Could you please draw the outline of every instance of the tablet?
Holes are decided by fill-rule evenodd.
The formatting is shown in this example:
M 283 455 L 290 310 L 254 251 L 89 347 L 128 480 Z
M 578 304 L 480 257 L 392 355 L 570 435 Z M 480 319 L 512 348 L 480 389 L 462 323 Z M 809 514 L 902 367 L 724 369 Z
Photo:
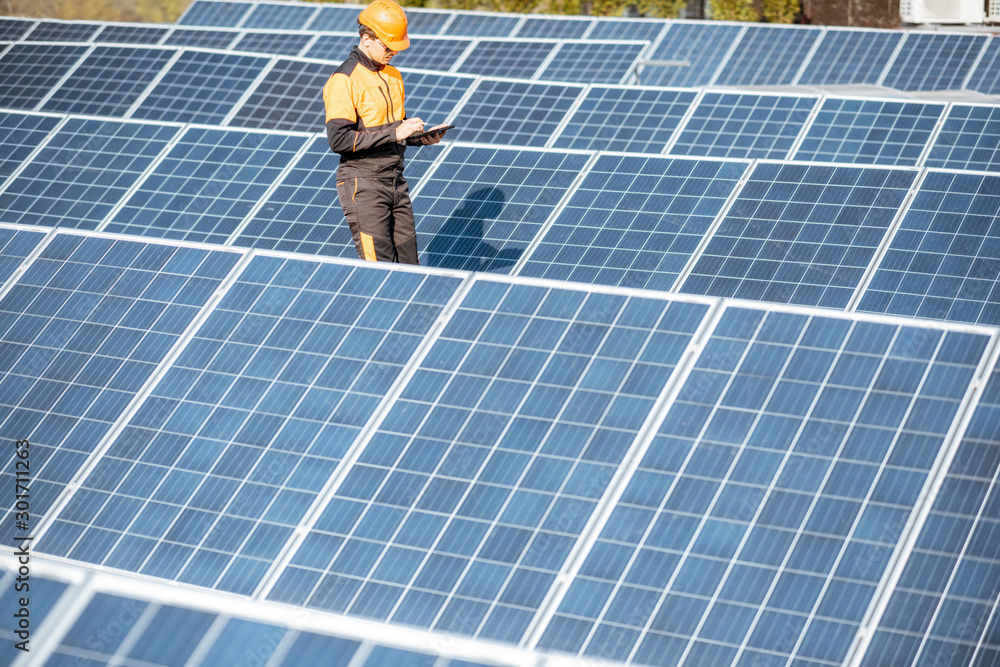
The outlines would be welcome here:
M 419 139 L 425 137 L 429 135 L 441 133 L 447 130 L 453 129 L 457 126 L 453 125 L 448 125 L 443 127 L 439 127 L 434 129 L 410 135 L 409 139 Z

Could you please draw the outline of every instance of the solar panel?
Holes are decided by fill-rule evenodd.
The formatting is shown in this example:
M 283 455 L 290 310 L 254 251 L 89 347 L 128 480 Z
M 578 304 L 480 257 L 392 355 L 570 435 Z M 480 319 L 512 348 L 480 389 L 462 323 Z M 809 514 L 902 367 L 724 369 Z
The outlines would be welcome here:
M 466 635 L 517 642 L 521 637 L 691 339 L 707 309 L 701 304 L 483 281 L 475 283 L 341 483 L 269 595 L 272 600 Z
M 304 30 L 318 11 L 318 7 L 310 4 L 296 4 L 284 3 L 278 4 L 256 3 L 239 27 L 246 29 L 290 30 Z
M 61 120 L 58 116 L 6 112 L 0 112 L 0 186 L 28 157 L 45 139 Z
M 995 75 L 1000 67 L 1000 40 L 991 39 L 987 42 L 982 58 L 976 66 L 969 79 L 966 88 L 986 94 L 1000 94 L 1000 84 Z
M 0 627 L 0 660 L 11 666 L 22 652 L 14 645 L 22 641 L 22 637 L 14 633 L 24 631 L 19 626 L 20 619 L 14 617 L 14 612 L 20 609 L 14 605 L 21 596 L 15 593 L 30 593 L 29 622 L 30 626 L 38 627 L 47 619 L 52 609 L 67 587 L 65 583 L 41 577 L 35 573 L 31 573 L 27 589 L 18 590 L 18 587 L 24 587 L 24 582 L 17 582 L 13 571 L 0 578 L 0 585 L 11 594 L 9 606 L 12 612 L 3 615 Z M 33 649 L 29 630 L 27 647 Z
M 60 493 L 81 468 L 239 258 L 234 252 L 174 247 L 135 241 L 57 234 L 0 301 L 3 324 L 0 331 L 5 351 L 0 368 L 0 401 L 3 405 L 3 431 L 31 442 L 31 512 L 34 517 L 44 516 Z M 4 456 L 3 482 L 13 488 L 13 448 Z M 1 529 L 8 544 L 14 521 L 7 515 Z
M 855 99 L 826 98 L 795 154 L 793 159 L 807 161 L 859 163 L 913 166 L 917 164 L 945 108 L 943 104 Z
M 359 43 L 359 34 L 345 34 L 334 35 L 321 34 L 304 55 L 308 57 L 329 60 L 339 64 L 347 58 L 353 46 Z M 329 70 L 331 74 L 337 68 L 333 67 Z
M 406 8 L 408 34 L 413 35 L 437 35 L 452 16 L 452 12 L 422 11 L 413 11 L 413 8 Z
M 682 286 L 684 292 L 840 308 L 847 306 L 917 174 L 912 170 L 801 164 L 760 163 L 756 166 Z
M 648 57 L 651 61 L 668 61 L 689 62 L 690 66 L 642 66 L 640 83 L 651 85 L 690 87 L 709 85 L 717 70 L 743 29 L 740 25 L 697 22 L 688 23 L 671 22 L 659 45 Z
M 977 57 L 989 39 L 987 35 L 936 34 L 909 32 L 900 51 L 882 80 L 880 85 L 905 91 L 926 91 L 960 89 Z
M 681 130 L 675 143 L 670 147 L 670 154 L 744 158 L 781 159 L 787 156 L 818 100 L 813 97 L 706 92 Z
M 339 202 L 336 188 L 338 159 L 331 151 L 324 135 L 314 139 L 307 150 L 236 238 L 235 245 L 354 258 L 357 253 Z M 443 147 L 439 144 L 420 147 L 409 147 L 406 152 L 405 176 L 411 190 L 418 184 Z
M 411 41 L 411 47 L 404 51 L 400 52 L 393 58 L 392 63 L 395 67 L 406 68 L 410 67 L 434 70 L 447 71 L 457 62 L 459 58 L 469 47 L 472 42 L 470 38 L 419 38 L 413 37 Z
M 821 85 L 876 84 L 881 76 L 904 34 L 898 31 L 882 31 L 847 29 L 838 29 L 831 27 L 825 30 L 815 51 L 803 70 L 797 83 L 803 85 Z
M 460 283 L 458 278 L 273 257 L 257 257 L 251 261 L 64 509 L 47 535 L 47 553 L 250 596 L 277 556 Z
M 455 36 L 492 37 L 508 37 L 521 20 L 520 16 L 507 16 L 488 13 L 460 13 L 456 12 L 453 20 L 448 27 L 448 34 Z
M 364 5 L 354 6 L 340 6 L 323 4 L 320 8 L 320 12 L 312 20 L 307 29 L 313 31 L 345 31 L 357 34 L 358 26 L 357 19 Z
M 312 41 L 313 35 L 306 33 L 248 32 L 232 46 L 232 50 L 237 51 L 259 52 L 286 55 L 297 55 Z
M 528 16 L 518 29 L 515 35 L 520 38 L 527 38 L 572 39 L 581 38 L 593 22 L 593 19 L 582 19 L 547 17 Z
M 1000 227 L 997 222 L 1000 205 L 1000 177 L 975 173 L 960 173 L 929 171 L 916 194 L 858 306 L 859 310 L 996 325 L 1000 323 L 1000 295 L 996 268 L 1000 259 Z
M 407 118 L 419 117 L 432 127 L 444 121 L 450 114 L 454 113 L 458 104 L 470 87 L 474 84 L 474 80 L 470 77 L 432 73 L 403 72 L 405 88 L 405 107 Z M 449 140 L 453 137 L 446 135 Z
M 554 134 L 576 99 L 584 90 L 583 86 L 568 84 L 564 85 L 495 80 L 481 80 L 475 88 L 467 102 L 461 107 L 455 121 L 458 126 L 448 137 L 456 140 L 527 146 L 544 146 Z
M 422 264 L 467 270 L 509 272 L 522 255 L 591 156 L 587 153 L 459 146 L 453 146 L 412 199 Z
M 925 162 L 925 166 L 969 170 L 1000 171 L 1000 107 L 953 104 Z
M 561 280 L 664 290 L 671 288 L 748 166 L 745 162 L 704 161 L 628 155 L 601 154 L 525 263 L 519 274 Z
M 34 42 L 87 42 L 101 29 L 102 25 L 94 23 L 80 23 L 42 20 L 30 33 L 23 37 L 25 41 Z
M 790 85 L 814 44 L 821 34 L 820 30 L 811 28 L 785 27 L 760 27 L 750 24 L 738 42 L 732 54 L 725 62 L 714 83 L 718 85 L 736 86 L 745 85 Z
M 4 18 L 0 20 L 0 41 L 16 41 L 22 39 L 25 33 L 37 24 L 35 20 L 23 20 L 8 18 Z
M 648 44 L 641 42 L 562 42 L 552 59 L 539 74 L 537 78 L 555 81 L 567 81 L 583 83 L 618 83 L 630 72 L 634 71 L 636 60 Z
M 181 127 L 156 124 L 71 118 L 55 134 L 47 144 L 8 185 L 0 194 L 0 220 L 14 223 L 89 229 L 96 229 L 124 197 L 178 132 Z
M 593 86 L 588 89 L 583 99 L 552 144 L 556 147 L 592 150 L 627 151 L 658 154 L 662 151 L 696 96 L 694 91 L 629 87 Z
M 224 243 L 307 142 L 308 136 L 196 127 L 190 127 L 105 226 L 105 231 L 203 242 Z
M 111 116 L 123 116 L 175 54 L 173 49 L 141 47 L 115 47 L 97 46 L 79 65 L 42 106 L 42 110 L 68 113 Z
M 38 230 L 32 230 L 11 226 L 1 226 L 0 231 L 0 281 L 5 282 L 12 276 L 45 236 L 45 232 Z
M 77 62 L 86 51 L 88 47 L 80 45 L 49 45 L 13 44 L 0 58 L 0 107 L 11 109 L 16 108 L 32 109 L 47 95 L 52 88 Z
M 671 25 L 664 21 L 645 19 L 633 19 L 595 18 L 593 28 L 586 38 L 591 39 L 627 39 L 644 40 L 652 42 L 661 34 L 667 25 Z
M 459 64 L 457 71 L 465 73 L 526 79 L 531 78 L 556 47 L 559 42 L 549 41 L 482 40 L 477 43 L 468 57 Z
M 221 122 L 232 110 L 233 105 L 242 98 L 249 86 L 268 64 L 269 58 L 218 53 L 185 51 L 176 60 L 134 111 L 131 117 L 144 119 L 212 124 Z
M 157 44 L 171 29 L 167 27 L 147 27 L 139 25 L 105 25 L 93 40 L 97 42 L 127 43 L 142 44 Z
M 543 635 L 539 647 L 641 664 L 843 664 L 862 620 L 960 405 L 986 343 L 986 336 L 811 315 L 728 308 L 669 410 Z
M 217 0 L 195 0 L 178 20 L 178 25 L 199 26 L 234 27 L 238 26 L 248 12 L 254 7 L 253 3 L 235 2 L 228 2 Z
M 164 45 L 185 46 L 226 49 L 241 34 L 237 31 L 232 30 L 187 29 L 175 28 L 164 41 Z
M 1000 421 L 1000 371 L 994 370 L 980 400 L 923 527 L 861 663 L 864 667 L 887 664 L 990 665 L 1000 660 L 1000 642 L 997 638 L 997 600 L 1000 593 L 1000 553 L 995 535 L 1000 519 L 997 503 L 1000 492 L 997 470 L 1000 459 L 1000 433 L 996 430 Z
M 335 68 L 328 63 L 317 63 L 279 58 L 229 122 L 231 126 L 307 132 L 324 131 L 325 111 L 321 93 L 323 87 Z

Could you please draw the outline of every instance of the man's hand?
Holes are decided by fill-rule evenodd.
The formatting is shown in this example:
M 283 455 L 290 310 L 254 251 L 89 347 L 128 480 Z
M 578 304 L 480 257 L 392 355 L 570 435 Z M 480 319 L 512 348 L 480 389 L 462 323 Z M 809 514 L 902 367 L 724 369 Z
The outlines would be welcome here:
M 439 143 L 447 130 L 443 130 L 440 132 L 435 132 L 436 129 L 446 127 L 444 123 L 428 130 L 434 134 L 429 134 L 416 140 L 423 145 L 430 145 Z
M 396 135 L 397 141 L 402 141 L 414 134 L 423 131 L 423 121 L 419 118 L 409 118 L 402 121 L 399 126 L 396 127 Z

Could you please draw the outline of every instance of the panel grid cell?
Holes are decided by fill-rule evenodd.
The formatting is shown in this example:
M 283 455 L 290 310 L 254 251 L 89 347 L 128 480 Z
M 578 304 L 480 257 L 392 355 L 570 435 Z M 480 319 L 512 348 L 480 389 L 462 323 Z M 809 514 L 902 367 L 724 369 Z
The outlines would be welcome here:
M 308 30 L 325 32 L 332 31 L 352 32 L 356 34 L 358 29 L 357 19 L 363 6 L 350 7 L 324 4 L 317 15 L 307 27 Z
M 916 171 L 815 165 L 761 163 L 756 167 L 681 288 L 686 292 L 837 308 L 846 307 L 916 176 Z
M 237 30 L 207 30 L 175 28 L 164 41 L 164 45 L 227 49 L 240 34 Z
M 560 280 L 663 290 L 669 291 L 748 166 L 741 162 L 703 161 L 631 156 L 602 155 L 588 172 L 519 274 Z
M 758 27 L 750 24 L 715 81 L 717 85 L 737 86 L 746 85 L 790 85 L 798 70 L 822 31 L 812 28 L 798 28 Z
M 966 88 L 983 93 L 993 95 L 1000 93 L 1000 82 L 996 76 L 996 73 L 1000 67 L 1000 39 L 989 39 L 982 58 L 970 78 Z
M 877 84 L 895 49 L 904 35 L 900 32 L 852 30 L 828 28 L 798 81 L 799 85 L 824 85 Z
M 452 113 L 473 82 L 471 78 L 445 74 L 408 72 L 403 74 L 405 85 L 405 115 L 410 118 L 420 117 L 429 127 L 441 124 L 448 115 Z M 450 141 L 455 134 L 452 130 L 451 134 L 445 135 Z
M 393 66 L 404 68 L 413 68 L 444 71 L 448 71 L 471 44 L 472 39 L 418 38 L 414 37 L 411 41 L 411 47 L 397 54 L 392 61 Z
M 474 285 L 350 471 L 270 593 L 271 599 L 391 622 L 516 643 L 520 639 L 704 315 L 705 305 L 488 282 Z
M 86 51 L 87 47 L 80 45 L 51 45 L 13 44 L 0 58 L 0 107 L 11 108 L 32 109 L 70 69 Z
M 347 58 L 353 46 L 359 44 L 359 35 L 355 34 L 339 34 L 335 35 L 325 34 L 320 35 L 316 41 L 304 55 L 310 58 L 324 59 L 333 62 L 328 65 L 330 75 L 337 68 L 329 66 L 335 63 L 339 64 Z
M 325 110 L 321 92 L 333 69 L 330 64 L 306 62 L 280 58 L 263 78 L 229 123 L 229 126 L 291 131 L 314 132 L 324 131 Z
M 214 243 L 224 243 L 306 142 L 307 137 L 194 127 L 189 129 L 103 229 L 112 232 Z
M 927 174 L 859 304 L 859 310 L 996 325 L 1000 322 L 1000 177 L 969 173 L 948 173 L 932 171 Z
M 566 18 L 528 16 L 517 32 L 517 37 L 522 38 L 577 39 L 581 37 L 590 25 L 593 19 L 585 20 Z
M 456 146 L 448 154 L 426 181 L 413 201 L 417 235 L 421 246 L 421 263 L 465 270 L 510 272 L 590 158 L 588 154 Z
M 927 91 L 960 89 L 973 64 L 989 38 L 985 35 L 940 34 L 911 32 L 907 35 L 902 47 L 881 85 L 905 91 Z
M 459 278 L 299 260 L 257 256 L 241 274 L 57 518 L 46 538 L 46 553 L 244 595 L 251 595 L 460 283 Z
M 953 667 L 996 664 L 1000 659 L 1000 639 L 997 634 L 1000 590 L 1000 540 L 995 539 L 1000 526 L 1000 429 L 1000 371 L 995 370 L 987 384 L 930 512 L 861 663 L 865 667 L 889 664 L 930 664 Z
M 25 20 L 8 18 L 0 19 L 0 41 L 19 41 L 29 29 L 35 25 L 36 21 L 32 20 Z
M 591 150 L 623 151 L 660 154 L 696 96 L 695 91 L 608 87 L 595 86 L 589 89 L 581 102 L 554 142 L 554 147 Z
M 669 67 L 646 65 L 640 70 L 640 82 L 645 85 L 654 85 L 688 87 L 703 86 L 709 84 L 720 64 L 742 28 L 738 25 L 726 24 L 714 25 L 710 23 L 679 23 L 672 23 L 655 51 L 648 58 L 654 61 L 687 61 L 691 65 Z
M 584 91 L 584 86 L 489 80 L 481 80 L 458 113 L 454 123 L 459 126 L 449 134 L 449 139 L 461 141 L 543 147 L 554 133 L 577 98 Z
M 145 119 L 196 123 L 217 124 L 222 121 L 268 63 L 268 58 L 227 54 L 184 51 L 134 112 L 132 117 Z
M 412 35 L 435 35 L 439 34 L 441 29 L 451 16 L 451 12 L 421 11 L 407 11 L 407 21 L 408 33 Z
M 458 69 L 459 72 L 492 76 L 530 79 L 559 42 L 552 41 L 510 41 L 483 40 L 478 43 L 472 52 L 461 64 Z
M 28 42 L 87 42 L 102 28 L 101 24 L 93 23 L 60 22 L 42 20 L 24 39 Z
M 495 15 L 487 13 L 458 13 L 448 27 L 448 34 L 455 36 L 490 37 L 505 37 L 509 35 L 521 19 L 517 16 L 509 16 Z
M 312 39 L 313 35 L 306 33 L 288 33 L 248 32 L 230 48 L 235 51 L 258 52 L 283 55 L 298 55 Z
M 238 25 L 246 13 L 252 9 L 254 3 L 244 2 L 229 2 L 218 0 L 196 0 L 178 21 L 178 25 L 225 27 L 234 27 Z
M 915 506 L 988 342 L 988 336 L 790 313 L 727 309 L 692 370 L 541 639 L 540 647 L 644 665 L 723 665 L 790 664 L 815 667 L 842 664 Z
M 240 26 L 244 29 L 295 30 L 304 30 L 318 8 L 311 4 L 293 4 L 285 3 L 279 4 L 261 3 L 255 5 Z
M 670 150 L 670 154 L 741 158 L 782 159 L 787 156 L 818 100 L 812 97 L 779 96 L 709 92 L 701 99 Z
M 1000 171 L 1000 107 L 988 106 L 954 104 L 951 108 L 925 162 L 925 166 L 965 170 Z
M 642 40 L 653 42 L 660 35 L 667 23 L 666 21 L 645 19 L 628 19 L 596 18 L 594 27 L 587 39 L 619 39 Z
M 237 253 L 71 235 L 57 235 L 0 301 L 4 353 L 0 365 L 0 401 L 3 405 L 3 432 L 31 442 L 31 512 L 36 521 L 45 515 L 61 491 L 82 466 L 239 259 Z M 13 489 L 13 447 L 3 456 L 2 482 Z M 0 533 L 8 544 L 15 522 L 10 514 L 4 516 Z
M 47 111 L 80 114 L 110 116 L 123 116 L 165 66 L 174 54 L 173 50 L 135 47 L 111 47 L 99 46 L 80 63 L 71 75 L 53 94 L 41 108 Z
M 0 116 L 0 185 L 10 176 L 45 139 L 61 120 L 60 117 L 9 112 L 2 112 Z
M 804 161 L 882 164 L 911 166 L 916 165 L 945 107 L 941 104 L 826 98 L 793 158 Z
M 554 57 L 540 74 L 539 79 L 558 81 L 566 81 L 582 83 L 619 83 L 625 75 L 634 70 L 636 59 L 649 44 L 630 42 L 612 43 L 602 42 L 567 42 L 562 45 Z
M 149 27 L 138 25 L 105 25 L 98 35 L 94 38 L 95 42 L 127 43 L 140 44 L 157 44 L 171 29 L 167 27 Z

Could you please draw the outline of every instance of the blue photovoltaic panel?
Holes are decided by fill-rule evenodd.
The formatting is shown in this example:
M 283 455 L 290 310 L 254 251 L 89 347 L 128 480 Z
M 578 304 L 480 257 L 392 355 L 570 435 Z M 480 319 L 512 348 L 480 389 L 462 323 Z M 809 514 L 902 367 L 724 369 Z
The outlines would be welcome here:
M 315 138 L 306 152 L 234 241 L 234 245 L 272 249 L 284 251 L 355 258 L 358 255 L 338 198 L 336 173 L 339 162 L 338 157 L 330 151 L 325 135 Z M 404 174 L 410 189 L 414 188 L 442 149 L 440 145 L 407 148 Z
M 1000 632 L 997 604 L 1000 597 L 1000 542 L 997 538 L 1000 521 L 1000 371 L 994 369 L 921 532 L 861 663 L 865 667 L 893 664 L 931 664 L 943 667 L 1000 664 Z
M 881 84 L 886 87 L 907 91 L 925 91 L 959 89 L 989 37 L 984 35 L 941 34 L 909 32 L 901 49 Z
M 39 231 L 16 229 L 12 229 L 8 227 L 0 227 L 0 285 L 7 281 L 27 258 L 28 256 L 43 239 L 45 234 Z
M 441 29 L 451 16 L 451 12 L 419 11 L 413 11 L 408 8 L 406 12 L 407 20 L 407 29 L 409 35 L 436 35 L 440 33 Z
M 411 48 L 398 53 L 392 60 L 392 64 L 397 67 L 446 71 L 451 68 L 473 41 L 468 38 L 449 39 L 441 38 L 421 38 L 413 37 L 411 41 Z
M 956 414 L 988 339 L 980 335 L 775 312 L 727 308 L 542 637 L 540 647 L 644 665 L 737 665 L 790 664 L 816 667 L 843 664 Z
M 0 334 L 4 351 L 0 364 L 0 401 L 4 406 L 2 432 L 31 441 L 31 516 L 41 518 L 64 487 L 79 470 L 238 260 L 238 253 L 61 234 L 54 238 L 0 301 Z M 12 447 L 3 458 L 2 482 L 13 489 Z M 0 533 L 9 545 L 13 520 L 5 515 Z
M 232 46 L 231 50 L 238 51 L 259 52 L 286 55 L 298 55 L 313 38 L 312 34 L 304 33 L 285 33 L 251 32 L 246 34 Z
M 584 87 L 576 85 L 554 85 L 524 82 L 481 80 L 452 122 L 458 126 L 448 134 L 448 138 L 454 140 L 527 146 L 543 146 L 549 140 Z
M 410 118 L 421 118 L 428 128 L 442 123 L 448 115 L 454 111 L 458 103 L 474 82 L 473 78 L 453 75 L 429 73 L 403 72 L 405 90 L 405 115 Z M 453 130 L 445 136 L 449 140 L 454 138 Z
M 0 20 L 0 41 L 16 41 L 21 39 L 28 30 L 36 24 L 36 20 L 24 20 L 8 18 L 4 18 Z
M 672 22 L 659 45 L 647 58 L 656 61 L 687 61 L 690 66 L 643 66 L 640 72 L 640 82 L 645 85 L 676 86 L 687 87 L 704 86 L 710 83 L 715 73 L 742 29 L 740 25 L 726 24 L 715 25 L 710 22 L 698 22 L 688 23 Z
M 174 54 L 174 49 L 139 47 L 112 47 L 98 46 L 80 64 L 44 104 L 42 109 L 46 111 L 107 116 L 123 116 L 165 66 Z
M 318 10 L 318 6 L 311 4 L 272 4 L 262 3 L 255 5 L 240 26 L 243 29 L 294 30 L 304 30 Z
M 1000 107 L 992 106 L 977 106 L 953 104 L 925 162 L 924 166 L 966 170 L 1000 171 Z
M 501 77 L 508 77 L 526 79 L 531 78 L 543 62 L 557 46 L 558 42 L 550 41 L 496 41 L 485 40 L 478 42 L 470 54 L 458 67 L 459 72 Z
M 497 37 L 508 37 L 521 19 L 517 16 L 496 15 L 486 12 L 479 13 L 458 13 L 448 27 L 448 34 L 454 36 Z
M 305 28 L 312 31 L 339 31 L 352 32 L 357 35 L 358 28 L 357 19 L 364 5 L 356 6 L 340 6 L 325 4 L 320 7 L 320 11 Z
M 817 48 L 797 83 L 803 85 L 823 85 L 876 84 L 904 33 L 897 31 L 883 31 L 848 29 L 838 29 L 830 27 L 826 29 Z
M 966 87 L 971 90 L 994 95 L 1000 93 L 1000 81 L 996 75 L 996 73 L 1000 67 L 1000 40 L 990 39 L 981 60 L 972 74 Z
M 946 173 L 929 171 L 858 306 L 859 310 L 978 323 L 996 326 L 1000 321 L 1000 177 L 971 173 Z
M 588 172 L 519 274 L 561 280 L 664 290 L 670 289 L 746 169 L 747 163 L 613 155 L 602 155 Z
M 459 278 L 299 260 L 257 256 L 238 278 L 57 518 L 46 538 L 46 553 L 245 595 L 252 594 L 330 477 L 460 283 Z
M 786 157 L 818 100 L 813 97 L 780 96 L 708 92 L 701 99 L 670 150 L 670 154 L 743 158 L 782 159 Z
M 791 84 L 798 70 L 815 42 L 821 34 L 821 30 L 813 28 L 798 28 L 758 27 L 750 24 L 720 72 L 714 84 L 728 86 L 755 85 L 786 85 Z
M 191 127 L 179 140 L 105 227 L 105 231 L 213 243 L 224 243 L 306 142 L 308 137 L 232 130 Z
M 222 121 L 268 63 L 269 58 L 226 54 L 187 51 L 181 54 L 131 116 L 135 118 L 195 123 L 216 124 Z
M 103 27 L 99 24 L 50 21 L 40 21 L 38 25 L 25 37 L 25 41 L 68 42 L 86 42 Z
M 176 22 L 180 25 L 198 26 L 235 27 L 239 25 L 245 15 L 254 7 L 253 3 L 245 2 L 228 2 L 216 0 L 196 0 L 188 8 L 182 17 Z
M 80 45 L 49 45 L 13 44 L 0 58 L 0 107 L 32 109 L 83 55 L 88 47 Z
M 707 311 L 706 305 L 481 281 L 474 285 L 360 455 L 270 593 L 269 599 L 402 624 L 517 643 L 526 629 Z
M 175 28 L 164 41 L 164 45 L 183 46 L 193 46 L 197 47 L 226 49 L 233 41 L 239 37 L 240 33 L 234 30 L 219 30 L 185 29 Z
M 930 103 L 826 98 L 803 140 L 793 156 L 796 160 L 807 161 L 879 164 L 912 166 L 916 165 L 946 105 Z
M 0 112 L 0 186 L 14 172 L 61 121 L 61 117 L 10 112 Z
M 413 201 L 422 264 L 467 270 L 508 272 L 519 259 L 589 159 L 589 154 L 455 146 L 427 179 Z
M 579 19 L 548 17 L 538 17 L 528 16 L 517 31 L 516 36 L 522 38 L 574 39 L 582 37 L 592 23 L 594 19 Z M 621 39 L 635 39 L 631 37 L 617 37 Z
M 837 308 L 846 307 L 917 174 L 910 170 L 762 163 L 756 167 L 681 288 L 684 292 Z
M 286 59 L 278 59 L 230 122 L 230 126 L 293 131 L 324 132 L 325 107 L 322 98 L 322 88 L 336 68 L 327 63 L 315 63 Z
M 661 152 L 696 96 L 695 91 L 608 87 L 595 86 L 589 89 L 566 126 L 562 130 L 554 143 L 554 147 L 592 150 L 625 151 L 657 154 Z
M 16 574 L 12 572 L 0 577 L 0 585 L 4 591 L 8 591 L 6 606 L 9 612 L 2 615 L 0 623 L 0 661 L 11 666 L 23 652 L 14 645 L 24 640 L 25 635 L 17 636 L 14 632 L 26 632 L 28 641 L 25 645 L 29 650 L 36 647 L 31 641 L 34 629 L 39 627 L 46 619 L 59 598 L 67 588 L 67 584 L 38 576 L 35 572 L 31 572 L 27 580 L 19 582 L 15 580 Z M 21 597 L 27 597 L 29 601 L 28 612 L 28 630 L 19 627 L 19 620 L 13 614 L 20 609 L 19 602 Z M 20 546 L 20 542 L 16 542 L 13 550 Z M 13 569 L 13 558 L 10 565 Z
M 586 38 L 591 39 L 615 39 L 644 40 L 652 42 L 660 35 L 667 23 L 666 21 L 643 19 L 630 20 L 626 19 L 596 18 L 594 28 Z
M 178 132 L 180 127 L 155 124 L 70 118 L 0 195 L 0 220 L 7 222 L 88 229 L 92 230 L 98 227 Z
M 304 664 L 324 664 L 328 663 L 338 666 L 343 665 L 347 667 L 359 647 L 359 642 L 338 638 L 309 633 L 301 633 L 296 637 L 295 641 L 284 660 L 274 667 L 299 667 Z
M 561 45 L 553 58 L 540 74 L 539 79 L 585 83 L 619 83 L 627 73 L 634 71 L 635 60 L 648 45 L 644 43 L 572 42 L 568 42 Z
M 171 29 L 166 27 L 148 27 L 136 25 L 106 25 L 94 39 L 95 42 L 129 43 L 142 44 L 157 44 Z
M 353 46 L 359 44 L 359 35 L 355 33 L 334 35 L 324 34 L 319 36 L 317 40 L 303 56 L 331 61 L 328 65 L 330 75 L 334 72 L 339 64 L 346 60 Z

